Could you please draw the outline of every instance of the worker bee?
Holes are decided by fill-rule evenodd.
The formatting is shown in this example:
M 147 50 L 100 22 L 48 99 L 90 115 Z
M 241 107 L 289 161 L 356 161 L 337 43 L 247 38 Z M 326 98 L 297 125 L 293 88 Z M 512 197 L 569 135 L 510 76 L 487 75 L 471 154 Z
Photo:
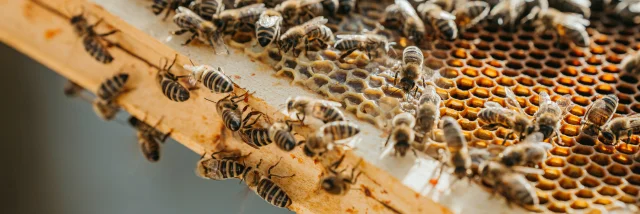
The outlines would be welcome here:
M 213 23 L 205 20 L 195 13 L 187 8 L 183 7 L 179 7 L 176 14 L 173 19 L 174 22 L 181 30 L 173 31 L 172 34 L 177 35 L 181 35 L 187 32 L 192 33 L 192 36 L 182 45 L 186 45 L 193 41 L 193 39 L 197 38 L 201 41 L 207 43 L 216 50 L 216 47 L 221 47 L 226 51 L 227 55 L 229 52 L 224 44 L 220 35 L 216 32 L 217 28 Z M 218 50 L 215 51 L 218 53 Z
M 184 102 L 190 98 L 190 93 L 188 89 L 183 86 L 179 83 L 178 84 L 178 79 L 186 76 L 177 76 L 171 73 L 170 70 L 175 63 L 177 59 L 177 54 L 170 66 L 167 62 L 164 66 L 160 66 L 162 69 L 158 72 L 156 76 L 156 80 L 160 87 L 164 95 L 169 99 L 176 102 Z
M 385 27 L 394 28 L 400 28 L 400 27 L 404 21 L 404 15 L 399 5 L 395 4 L 389 4 L 385 9 L 383 16 L 383 20 L 381 21 L 384 25 Z
M 416 81 L 418 81 L 423 78 L 422 76 L 424 56 L 422 52 L 418 47 L 414 46 L 410 46 L 405 48 L 403 52 L 403 64 L 401 69 L 395 74 L 394 80 L 394 84 L 400 87 L 403 91 L 408 92 L 414 89 L 416 89 L 415 93 L 417 93 Z
M 390 50 L 392 46 L 396 44 L 395 42 L 389 42 L 387 38 L 384 36 L 372 34 L 366 34 L 362 35 L 337 35 L 338 40 L 333 47 L 338 50 L 343 52 L 340 57 L 340 61 L 352 53 L 357 50 L 362 51 L 366 51 L 368 57 L 371 58 L 371 52 L 381 48 L 385 51 L 385 54 Z
M 534 1 L 520 0 L 504 0 L 506 1 L 501 1 L 490 11 L 489 16 L 491 20 L 497 21 L 497 24 L 502 25 L 508 25 L 512 31 L 515 27 L 516 23 L 520 22 L 524 22 L 535 19 L 537 17 L 548 10 L 549 6 L 547 0 L 538 0 Z
M 259 115 L 260 116 L 254 120 L 257 121 L 262 114 L 261 112 L 253 111 L 246 115 L 244 119 L 242 118 L 243 112 L 247 110 L 248 105 L 241 111 L 237 103 L 241 102 L 247 95 L 247 93 L 240 95 L 234 95 L 230 94 L 216 102 L 211 100 L 205 99 L 215 103 L 217 112 L 221 117 L 226 128 L 234 132 L 237 131 L 246 126 L 247 122 L 255 115 Z
M 325 124 L 321 127 L 315 132 L 307 136 L 304 146 L 303 150 L 306 155 L 310 157 L 314 157 L 323 153 L 329 150 L 329 145 L 335 143 L 335 141 L 347 139 L 357 135 L 360 131 L 359 127 L 355 124 L 347 121 L 336 121 Z
M 184 69 L 191 71 L 196 80 L 203 83 L 205 86 L 213 92 L 220 93 L 228 93 L 233 92 L 233 86 L 234 84 L 230 78 L 226 76 L 220 67 L 215 70 L 212 66 L 206 65 L 201 65 L 197 66 L 193 65 L 183 65 Z
M 425 22 L 430 24 L 432 28 L 439 32 L 440 36 L 448 40 L 455 40 L 458 35 L 458 30 L 455 21 L 456 17 L 452 14 L 444 10 L 437 5 L 431 2 L 426 2 L 418 5 L 417 11 L 420 16 Z
M 286 0 L 276 7 L 275 9 L 282 14 L 283 19 L 288 26 L 292 26 L 301 24 L 321 15 L 322 15 L 323 11 L 322 0 Z
M 272 174 L 271 172 L 273 168 L 274 168 L 278 165 L 282 158 L 280 158 L 279 161 L 268 169 L 266 177 L 261 177 L 258 182 L 256 186 L 256 191 L 258 195 L 274 206 L 284 208 L 289 207 L 292 203 L 291 199 L 285 191 L 279 186 L 272 181 L 272 177 L 282 178 L 286 178 L 295 176 L 295 174 L 286 176 Z
M 266 47 L 274 41 L 278 41 L 280 35 L 280 31 L 282 19 L 282 17 L 279 12 L 274 10 L 270 9 L 264 12 L 260 15 L 260 19 L 258 21 L 256 31 L 256 37 L 259 43 L 262 47 Z
M 536 207 L 540 203 L 534 188 L 526 179 L 524 175 L 517 173 L 515 173 L 512 167 L 508 167 L 498 162 L 489 159 L 479 166 L 480 177 L 483 182 L 493 187 L 495 192 L 497 192 L 504 196 L 508 203 L 515 203 L 522 206 L 531 206 Z
M 465 137 L 463 134 L 462 129 L 456 120 L 450 117 L 443 117 L 442 120 L 442 127 L 444 134 L 444 139 L 447 145 L 448 150 L 450 154 L 448 164 L 454 168 L 454 174 L 459 180 L 470 175 L 471 161 L 467 144 Z
M 304 40 L 307 45 L 310 39 L 314 39 L 314 41 L 323 42 L 329 42 L 333 39 L 333 35 L 330 29 L 325 26 L 328 20 L 321 16 L 312 19 L 308 21 L 301 25 L 296 26 L 291 28 L 281 35 L 277 43 L 278 46 L 281 51 L 287 52 L 293 48 L 294 50 L 298 45 L 298 44 Z M 328 39 L 330 41 L 321 41 Z M 295 56 L 295 49 L 294 54 Z M 307 47 L 308 50 L 308 44 Z
M 433 135 L 433 130 L 438 122 L 440 115 L 440 109 L 441 97 L 437 93 L 434 86 L 428 84 L 425 88 L 420 98 L 418 108 L 416 112 L 416 124 L 415 128 L 419 132 Z
M 548 94 L 544 90 L 540 94 L 539 104 L 539 109 L 534 115 L 535 121 L 532 127 L 529 128 L 528 133 L 535 132 L 540 132 L 545 135 L 543 139 L 549 139 L 554 133 L 557 138 L 561 137 L 559 131 L 560 126 L 560 122 L 563 118 L 571 104 L 571 101 L 568 95 L 562 97 L 555 102 L 553 102 Z
M 617 13 L 619 18 L 624 22 L 632 24 L 640 24 L 640 11 L 639 11 L 633 8 L 635 8 L 640 7 L 640 0 L 624 0 L 626 1 L 621 1 L 616 5 L 615 9 L 616 15 Z
M 158 162 L 160 155 L 160 144 L 166 141 L 169 136 L 171 132 L 166 133 L 166 134 L 158 130 L 156 127 L 161 123 L 162 119 L 159 120 L 156 125 L 152 126 L 141 120 L 133 116 L 131 116 L 128 121 L 131 126 L 137 130 L 137 135 L 141 150 L 146 159 L 151 162 Z
M 490 130 L 495 130 L 499 127 L 503 127 L 511 130 L 504 138 L 503 145 L 511 135 L 516 135 L 520 140 L 526 132 L 531 126 L 531 121 L 523 111 L 511 90 L 507 88 L 505 88 L 507 96 L 507 102 L 517 108 L 518 112 L 512 110 L 501 106 L 500 104 L 490 101 L 485 103 L 485 108 L 484 108 L 478 112 L 478 118 L 480 122 L 486 124 L 482 126 L 483 129 Z
M 205 20 L 210 21 L 211 21 L 213 16 L 222 12 L 225 8 L 225 6 L 222 0 L 194 0 L 189 4 L 189 8 L 195 13 Z
M 597 100 L 590 105 L 581 122 L 582 127 L 581 128 L 582 133 L 594 137 L 598 135 L 604 125 L 608 123 L 611 119 L 617 108 L 619 99 L 616 95 L 609 94 Z
M 539 132 L 534 133 L 530 134 L 521 142 L 517 144 L 507 147 L 499 156 L 502 163 L 508 167 L 516 165 L 521 166 L 528 166 L 532 165 L 535 166 L 547 159 L 547 151 L 551 149 L 553 145 L 543 142 L 544 138 L 543 134 Z
M 414 8 L 409 2 L 408 0 L 395 0 L 395 4 L 398 5 L 402 15 L 403 27 L 402 26 L 403 34 L 411 40 L 417 45 L 421 44 L 423 41 L 426 33 L 426 29 L 423 22 L 416 12 Z
M 129 74 L 123 73 L 119 73 L 101 83 L 97 91 L 97 98 L 92 102 L 94 111 L 101 118 L 105 120 L 112 120 L 118 112 L 120 108 L 115 102 L 116 98 L 125 91 L 125 85 L 129 77 Z
M 589 47 L 590 42 L 590 38 L 586 30 L 586 26 L 590 24 L 589 20 L 582 18 L 579 14 L 574 14 L 564 13 L 552 8 L 551 8 L 546 11 L 541 12 L 539 20 L 535 21 L 534 24 L 537 32 L 543 32 L 547 30 L 551 29 L 557 34 L 558 38 L 562 38 L 567 39 L 573 41 L 577 45 L 581 47 Z
M 344 121 L 345 117 L 343 113 L 339 108 L 341 105 L 340 103 L 326 100 L 321 100 L 303 96 L 289 97 L 286 102 L 287 106 L 287 112 L 290 114 L 295 113 L 298 120 L 304 122 L 307 115 L 309 115 L 326 123 L 334 121 Z
M 608 122 L 605 127 L 602 131 L 601 134 L 603 138 L 602 142 L 608 145 L 617 145 L 620 139 L 626 139 L 628 144 L 631 139 L 631 134 L 640 134 L 640 115 L 630 115 L 632 116 L 621 117 L 615 118 Z
M 204 179 L 221 180 L 231 179 L 232 178 L 243 179 L 254 169 L 251 167 L 232 159 L 222 158 L 224 159 L 216 158 L 214 155 L 218 153 L 212 153 L 210 158 L 205 158 L 206 154 L 203 154 L 201 158 L 197 163 L 195 173 L 196 171 L 196 175 Z
M 70 21 L 74 28 L 75 33 L 83 40 L 83 45 L 86 52 L 90 54 L 93 58 L 99 62 L 104 64 L 108 64 L 112 62 L 114 58 L 108 51 L 107 48 L 111 43 L 103 38 L 105 37 L 119 32 L 119 30 L 112 30 L 108 32 L 99 34 L 95 31 L 95 27 L 102 23 L 103 19 L 101 19 L 92 25 L 89 25 L 88 20 L 84 16 L 84 12 L 71 17 Z
M 404 157 L 408 150 L 412 148 L 411 145 L 415 139 L 415 133 L 413 129 L 415 127 L 416 121 L 415 117 L 409 113 L 405 112 L 397 115 L 393 118 L 392 122 L 391 133 L 388 137 L 385 143 L 386 147 L 393 136 L 394 147 L 396 154 L 400 154 L 400 156 Z
M 244 142 L 256 149 L 260 147 L 268 145 L 272 143 L 269 133 L 269 128 L 253 127 L 258 121 L 263 114 L 263 113 L 256 111 L 251 111 L 245 118 L 242 122 L 242 126 L 240 131 L 240 135 Z M 250 121 L 250 118 L 255 115 L 259 116 L 252 121 Z M 248 106 L 244 107 L 247 108 Z
M 283 122 L 277 122 L 271 125 L 268 131 L 269 137 L 272 141 L 274 141 L 279 148 L 285 151 L 290 151 L 294 149 L 297 144 L 295 138 L 291 132 L 293 127 L 292 124 L 294 121 L 287 120 Z
M 212 21 L 220 32 L 229 33 L 233 33 L 236 31 L 250 32 L 254 32 L 256 27 L 255 24 L 259 20 L 260 16 L 263 12 L 267 10 L 263 3 L 258 3 L 234 9 L 228 9 L 216 14 L 212 17 Z
M 591 1 L 589 0 L 548 0 L 549 7 L 554 8 L 560 11 L 569 13 L 573 13 L 581 15 L 582 17 L 589 18 L 591 13 L 590 6 L 591 8 Z
M 310 43 L 315 43 L 319 44 L 319 47 L 323 49 L 330 47 L 334 42 L 335 44 L 334 36 L 332 30 L 328 27 L 324 25 L 321 25 L 317 28 L 313 29 L 307 33 L 305 41 L 305 51 L 308 52 L 311 46 Z
M 626 57 L 625 58 L 621 63 L 621 66 L 624 71 L 631 74 L 640 74 L 640 54 L 633 54 Z
M 335 195 L 345 195 L 351 190 L 351 186 L 357 183 L 357 178 L 363 173 L 361 172 L 356 174 L 355 171 L 357 167 L 362 161 L 362 158 L 352 169 L 350 175 L 346 175 L 344 171 L 337 171 L 337 169 L 345 158 L 344 154 L 340 159 L 331 164 L 327 169 L 331 174 L 323 178 L 321 182 L 321 186 L 323 190 L 330 194 Z
M 463 5 L 457 5 L 461 6 L 452 12 L 456 16 L 455 21 L 459 29 L 463 30 L 470 28 L 474 26 L 479 22 L 486 18 L 488 16 L 491 9 L 490 5 L 486 2 L 482 1 L 470 1 L 472 2 L 467 2 Z
M 152 12 L 156 15 L 158 15 L 164 11 L 166 11 L 163 20 L 165 20 L 168 18 L 172 11 L 176 10 L 179 6 L 185 7 L 189 6 L 189 4 L 194 0 L 153 0 L 153 3 L 151 7 L 152 8 Z

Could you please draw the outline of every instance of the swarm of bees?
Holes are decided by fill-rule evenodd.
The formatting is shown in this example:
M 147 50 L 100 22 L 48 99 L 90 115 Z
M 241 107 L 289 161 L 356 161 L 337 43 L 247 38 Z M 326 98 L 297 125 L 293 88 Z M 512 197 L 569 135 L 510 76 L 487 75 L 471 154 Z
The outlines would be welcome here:
M 191 34 L 184 44 L 202 43 L 215 49 L 216 53 L 230 54 L 225 43 L 236 34 L 247 34 L 254 38 L 246 44 L 265 50 L 277 50 L 278 54 L 293 58 L 332 60 L 342 68 L 354 64 L 351 56 L 366 57 L 367 63 L 386 58 L 385 65 L 394 65 L 387 84 L 402 94 L 399 99 L 402 112 L 391 115 L 384 127 L 389 134 L 384 144 L 395 151 L 396 156 L 404 157 L 411 151 L 416 157 L 420 152 L 441 162 L 440 171 L 449 170 L 457 180 L 468 179 L 483 184 L 512 203 L 535 210 L 541 203 L 535 188 L 525 175 L 542 175 L 549 151 L 555 146 L 565 146 L 559 130 L 573 105 L 570 96 L 555 96 L 544 90 L 537 91 L 537 110 L 525 112 L 511 86 L 490 92 L 502 99 L 483 102 L 474 113 L 481 130 L 505 132 L 501 145 L 494 145 L 500 152 L 489 153 L 484 149 L 472 147 L 457 118 L 440 110 L 449 97 L 438 94 L 440 72 L 433 70 L 426 60 L 433 56 L 428 44 L 440 40 L 455 41 L 466 31 L 483 22 L 513 31 L 520 25 L 532 26 L 536 33 L 554 32 L 557 44 L 570 41 L 576 47 L 589 47 L 592 43 L 587 29 L 590 25 L 591 2 L 583 0 L 516 0 L 494 1 L 440 0 L 417 1 L 399 0 L 386 2 L 377 12 L 381 15 L 372 28 L 346 33 L 335 30 L 335 23 L 359 16 L 366 4 L 352 0 L 305 0 L 301 1 L 237 0 L 232 4 L 219 0 L 153 0 L 152 13 L 168 18 L 174 12 L 173 21 L 177 27 L 173 35 Z M 327 153 L 348 146 L 344 143 L 355 139 L 361 131 L 357 123 L 348 120 L 342 109 L 344 103 L 302 96 L 290 97 L 285 101 L 287 117 L 274 122 L 264 113 L 252 110 L 246 102 L 248 93 L 240 94 L 222 68 L 208 65 L 181 65 L 189 73 L 177 76 L 171 72 L 177 58 L 171 63 L 160 63 L 156 77 L 161 93 L 172 102 L 185 102 L 191 98 L 190 92 L 201 82 L 210 92 L 229 94 L 220 100 L 211 100 L 226 129 L 241 138 L 247 145 L 259 150 L 274 144 L 280 151 L 289 152 L 299 149 L 310 158 L 321 158 Z M 254 166 L 243 163 L 246 156 L 224 157 L 222 151 L 202 156 L 196 167 L 196 175 L 211 180 L 240 179 L 271 204 L 278 207 L 289 207 L 293 202 L 288 194 L 272 179 L 291 177 L 271 174 L 279 162 L 269 167 L 265 176 L 260 171 L 261 162 Z M 619 99 L 617 95 L 609 94 L 592 99 L 579 125 L 579 135 L 599 140 L 607 146 L 617 146 L 623 143 L 629 144 L 633 134 L 640 134 L 640 116 L 616 117 Z M 85 96 L 82 87 L 71 82 L 65 87 L 65 94 L 89 100 L 100 117 L 112 121 L 118 111 L 117 98 L 127 91 L 125 85 L 129 74 L 117 74 L 102 83 L 95 100 Z M 86 51 L 98 61 L 106 64 L 113 60 L 102 38 L 116 32 L 97 34 L 90 25 L 81 13 L 71 20 L 78 35 L 83 38 Z M 346 195 L 362 173 L 356 173 L 359 164 L 351 167 L 351 174 L 339 170 L 343 157 L 325 167 L 326 173 L 319 186 L 329 194 Z M 153 163 L 159 159 L 160 142 L 164 142 L 168 136 L 143 120 L 133 117 L 128 121 L 136 130 L 143 154 Z M 640 24 L 639 0 L 628 0 L 611 7 L 624 23 Z M 623 72 L 637 75 L 640 71 L 640 54 L 627 57 L 621 64 Z M 310 128 L 304 136 L 297 134 L 300 127 Z M 324 51 L 337 52 L 336 57 L 327 57 Z M 403 36 L 397 41 L 388 31 Z M 183 78 L 190 79 L 188 84 L 180 83 Z M 401 57 L 394 53 L 402 47 Z

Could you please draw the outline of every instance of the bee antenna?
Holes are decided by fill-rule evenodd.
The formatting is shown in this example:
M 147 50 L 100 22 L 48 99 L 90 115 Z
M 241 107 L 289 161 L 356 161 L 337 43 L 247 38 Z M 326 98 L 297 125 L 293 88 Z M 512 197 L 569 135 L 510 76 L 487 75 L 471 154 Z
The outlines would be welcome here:
M 191 59 L 190 57 L 189 59 L 190 63 L 194 66 L 195 66 L 192 60 Z
M 215 101 L 211 100 L 207 98 L 203 98 L 206 100 L 214 103 L 218 103 Z

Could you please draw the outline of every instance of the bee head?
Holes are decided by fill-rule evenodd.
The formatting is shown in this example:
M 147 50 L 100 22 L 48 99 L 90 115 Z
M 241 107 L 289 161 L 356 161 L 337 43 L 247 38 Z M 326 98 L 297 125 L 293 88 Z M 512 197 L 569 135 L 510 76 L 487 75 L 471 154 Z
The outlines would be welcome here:
M 337 177 L 333 176 L 328 177 L 324 178 L 321 184 L 322 189 L 329 193 L 330 194 L 337 195 L 341 193 L 341 189 L 338 183 Z
M 137 118 L 133 116 L 131 116 L 128 120 L 128 122 L 131 126 L 136 127 L 142 122 Z
M 415 81 L 413 79 L 409 78 L 401 78 L 399 85 L 400 88 L 406 92 L 407 91 L 409 91 L 415 87 Z
M 601 131 L 601 134 L 603 138 L 603 143 L 608 145 L 612 145 L 617 139 L 617 138 L 613 132 L 610 132 L 612 131 L 608 129 Z
M 408 141 L 403 141 L 401 142 L 397 142 L 394 146 L 394 148 L 397 154 L 398 154 L 402 157 L 404 157 L 407 153 L 410 148 L 410 143 L 409 145 Z
M 303 148 L 303 151 L 305 155 L 309 157 L 314 157 L 318 155 L 310 149 L 306 143 Z

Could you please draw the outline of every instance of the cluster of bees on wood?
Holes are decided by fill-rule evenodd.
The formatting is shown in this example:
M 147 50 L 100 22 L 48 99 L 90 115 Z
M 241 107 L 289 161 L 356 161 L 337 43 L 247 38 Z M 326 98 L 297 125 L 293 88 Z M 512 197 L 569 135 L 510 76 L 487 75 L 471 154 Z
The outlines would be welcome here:
M 481 182 L 506 198 L 508 202 L 527 207 L 536 207 L 539 203 L 534 187 L 526 180 L 525 173 L 543 173 L 540 167 L 553 143 L 560 144 L 559 124 L 573 104 L 569 97 L 560 97 L 554 100 L 544 91 L 539 94 L 539 110 L 531 118 L 524 113 L 515 95 L 509 88 L 505 88 L 506 106 L 493 102 L 486 102 L 478 117 L 483 129 L 494 130 L 500 127 L 510 130 L 504 140 L 515 137 L 519 143 L 502 147 L 496 152 L 468 147 L 460 125 L 451 117 L 440 118 L 440 106 L 443 100 L 436 92 L 434 80 L 437 73 L 424 66 L 424 56 L 419 44 L 438 39 L 455 40 L 460 32 L 486 19 L 511 30 L 522 23 L 532 23 L 537 32 L 553 31 L 560 40 L 567 40 L 581 47 L 589 47 L 590 41 L 586 28 L 589 24 L 590 8 L 597 4 L 586 0 L 516 0 L 494 1 L 437 0 L 421 1 L 396 0 L 385 9 L 379 26 L 397 30 L 416 45 L 404 48 L 401 63 L 395 74 L 394 85 L 410 95 L 404 100 L 411 105 L 403 106 L 404 113 L 397 114 L 390 122 L 389 135 L 385 144 L 393 148 L 398 156 L 404 156 L 410 151 L 420 151 L 442 162 L 438 177 L 446 167 L 451 168 L 455 177 L 459 179 L 467 178 Z M 154 0 L 151 7 L 154 14 L 169 18 L 175 12 L 172 19 L 180 30 L 172 31 L 173 35 L 192 34 L 183 44 L 189 44 L 196 40 L 214 48 L 216 53 L 229 53 L 223 37 L 236 31 L 254 32 L 255 44 L 264 47 L 275 47 L 282 53 L 297 57 L 300 52 L 307 52 L 312 48 L 332 48 L 341 52 L 341 60 L 356 51 L 364 53 L 368 56 L 386 54 L 393 50 L 395 43 L 384 36 L 369 32 L 346 35 L 336 35 L 325 25 L 330 17 L 347 16 L 357 10 L 357 0 L 237 0 L 232 3 L 219 0 Z M 175 75 L 170 72 L 176 61 L 171 62 L 161 63 L 156 79 L 162 92 L 170 101 L 183 102 L 190 98 L 190 91 L 200 83 L 215 93 L 229 93 L 223 99 L 215 101 L 216 109 L 227 129 L 239 135 L 245 143 L 257 149 L 273 143 L 284 151 L 291 151 L 300 145 L 305 154 L 311 157 L 320 156 L 342 141 L 351 139 L 361 131 L 356 124 L 345 119 L 340 103 L 300 96 L 288 98 L 286 108 L 292 119 L 270 123 L 264 113 L 239 107 L 239 103 L 245 100 L 248 94 L 237 95 L 234 91 L 234 84 L 221 68 L 205 65 L 182 65 L 190 73 L 186 75 Z M 270 179 L 290 177 L 295 175 L 275 175 L 270 172 L 277 164 L 270 166 L 266 176 L 257 171 L 261 162 L 254 167 L 243 164 L 241 155 L 224 156 L 222 151 L 202 156 L 195 170 L 200 177 L 215 180 L 236 178 L 257 189 L 258 194 L 275 207 L 289 207 L 292 199 Z M 629 140 L 632 134 L 640 134 L 640 115 L 612 119 L 618 104 L 616 95 L 606 95 L 593 102 L 589 107 L 582 121 L 581 134 L 602 140 L 603 144 L 614 145 Z M 120 73 L 102 82 L 94 100 L 83 93 L 83 88 L 71 82 L 65 88 L 65 94 L 89 100 L 100 117 L 107 120 L 113 119 L 119 108 L 115 101 L 125 91 L 128 74 Z M 100 21 L 91 26 L 82 14 L 71 17 L 71 22 L 89 54 L 99 62 L 107 64 L 114 61 L 103 38 L 118 32 L 96 33 L 93 29 Z M 165 141 L 169 134 L 161 132 L 143 120 L 132 117 L 128 121 L 137 131 L 143 153 L 151 162 L 159 159 L 159 143 Z M 336 170 L 343 160 L 344 156 L 327 168 L 329 175 L 322 180 L 321 187 L 330 194 L 345 195 L 360 175 L 354 167 L 350 175 Z M 633 8 L 640 6 L 640 0 L 629 0 L 618 2 L 614 9 L 623 23 L 640 24 L 640 11 Z M 293 126 L 304 126 L 307 118 L 321 122 L 304 140 L 296 141 Z M 640 55 L 633 55 L 624 60 L 622 67 L 627 73 L 640 73 Z M 435 129 L 441 129 L 444 134 L 444 142 L 435 142 Z M 597 1 L 602 7 L 615 7 L 606 1 Z M 259 122 L 261 117 L 268 120 L 268 125 Z M 188 78 L 188 83 L 179 83 L 180 78 Z M 480 167 L 476 170 L 470 169 L 474 163 Z

